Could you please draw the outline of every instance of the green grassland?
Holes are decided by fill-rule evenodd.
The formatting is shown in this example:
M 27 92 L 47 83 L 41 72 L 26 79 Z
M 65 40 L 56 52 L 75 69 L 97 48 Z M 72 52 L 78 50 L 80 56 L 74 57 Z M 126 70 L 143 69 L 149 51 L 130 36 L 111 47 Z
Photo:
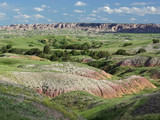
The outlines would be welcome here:
M 117 66 L 117 63 L 124 59 L 133 58 L 139 56 L 156 57 L 160 57 L 160 52 L 159 43 L 153 44 L 153 39 L 160 39 L 160 34 L 147 34 L 137 33 L 133 34 L 129 33 L 96 33 L 80 31 L 74 31 L 56 30 L 54 31 L 0 31 L 0 74 L 10 75 L 12 71 L 33 71 L 39 72 L 38 68 L 33 69 L 22 67 L 29 65 L 48 65 L 55 63 L 71 62 L 75 64 L 80 66 L 87 67 L 92 66 L 99 69 L 102 69 L 109 73 L 113 75 L 113 79 L 120 79 L 127 76 L 134 75 L 139 75 L 145 77 L 158 87 L 157 89 L 151 90 L 145 90 L 139 93 L 131 95 L 127 95 L 120 98 L 106 99 L 95 96 L 90 94 L 86 92 L 79 91 L 75 91 L 63 94 L 60 95 L 54 98 L 49 98 L 45 96 L 37 94 L 34 90 L 20 86 L 16 85 L 11 85 L 6 83 L 0 82 L 0 119 L 7 120 L 28 120 L 32 119 L 36 120 L 61 120 L 65 119 L 78 120 L 78 119 L 99 120 L 159 120 L 160 118 L 159 112 L 147 113 L 137 114 L 138 107 L 143 105 L 152 99 L 152 97 L 158 100 L 160 95 L 159 88 L 160 83 L 158 78 L 152 79 L 152 72 L 160 70 L 158 66 L 152 67 L 135 67 Z M 79 53 L 82 51 L 108 51 L 109 55 L 97 58 L 93 56 L 88 53 L 83 54 Z M 66 59 L 57 59 L 59 60 L 50 59 L 52 55 L 56 50 L 62 51 L 70 57 Z M 87 42 L 91 46 L 87 49 L 73 49 L 63 49 L 64 45 L 73 45 L 77 44 L 83 46 Z M 18 53 L 10 52 L 10 50 L 3 52 L 1 48 L 7 45 L 12 45 L 12 48 L 23 50 L 23 52 Z M 24 53 L 33 48 L 38 48 L 43 55 L 38 55 L 34 54 L 30 55 Z M 120 49 L 126 50 L 127 54 L 120 55 L 115 53 Z M 44 53 L 44 45 L 49 45 L 50 49 L 49 53 Z M 93 61 L 86 63 L 82 63 L 84 58 L 89 58 Z M 140 53 L 136 53 L 140 48 L 146 49 L 146 52 Z M 59 113 L 63 116 L 54 118 Z M 128 47 L 123 45 L 127 43 L 131 43 Z M 49 114 L 46 110 L 55 113 L 55 114 Z M 35 105 L 40 105 L 43 109 L 40 108 Z M 154 46 L 151 50 L 149 46 Z M 76 51 L 78 53 L 72 53 Z M 63 57 L 67 57 L 64 54 Z M 36 56 L 38 58 L 33 58 Z
M 77 114 L 72 111 L 67 111 L 67 109 L 60 105 L 50 100 L 48 97 L 42 96 L 36 93 L 35 90 L 29 89 L 22 86 L 8 84 L 4 82 L 5 83 L 0 83 L 0 119 L 7 120 L 45 120 L 43 119 L 52 120 L 62 120 L 66 118 L 73 119 L 79 119 Z M 59 117 L 55 117 L 57 116 L 58 113 L 59 115 Z

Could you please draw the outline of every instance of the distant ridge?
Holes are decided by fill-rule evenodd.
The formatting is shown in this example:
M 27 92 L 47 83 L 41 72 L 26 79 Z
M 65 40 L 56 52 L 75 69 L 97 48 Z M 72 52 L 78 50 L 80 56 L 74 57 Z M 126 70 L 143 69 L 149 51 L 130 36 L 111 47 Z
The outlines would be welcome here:
M 110 23 L 54 23 L 50 24 L 16 24 L 11 25 L 3 26 L 0 27 L 0 30 L 46 30 L 63 29 L 75 29 L 84 31 L 88 31 L 105 32 L 112 32 L 129 33 L 160 33 L 160 25 L 152 24 L 128 24 Z

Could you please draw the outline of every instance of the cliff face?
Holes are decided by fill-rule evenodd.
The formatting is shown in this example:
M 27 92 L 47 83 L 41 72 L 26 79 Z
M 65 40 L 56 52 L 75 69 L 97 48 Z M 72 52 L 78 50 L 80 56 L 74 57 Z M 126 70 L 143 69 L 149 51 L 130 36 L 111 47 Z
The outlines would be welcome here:
M 23 24 L 4 26 L 0 27 L 0 30 L 46 30 L 63 29 L 76 29 L 84 31 L 89 31 L 106 32 L 113 32 L 136 33 L 160 33 L 160 26 L 155 24 L 116 24 L 98 23 L 54 23 L 50 24 Z

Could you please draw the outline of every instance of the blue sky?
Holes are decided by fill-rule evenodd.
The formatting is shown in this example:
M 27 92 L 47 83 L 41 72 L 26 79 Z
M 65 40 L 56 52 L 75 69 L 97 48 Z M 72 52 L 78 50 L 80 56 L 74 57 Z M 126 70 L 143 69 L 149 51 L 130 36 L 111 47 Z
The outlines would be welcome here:
M 77 22 L 98 23 L 153 23 L 160 24 L 160 0 L 79 0 L 26 0 L 0 0 L 0 26 L 4 25 L 17 24 L 43 23 L 67 22 Z

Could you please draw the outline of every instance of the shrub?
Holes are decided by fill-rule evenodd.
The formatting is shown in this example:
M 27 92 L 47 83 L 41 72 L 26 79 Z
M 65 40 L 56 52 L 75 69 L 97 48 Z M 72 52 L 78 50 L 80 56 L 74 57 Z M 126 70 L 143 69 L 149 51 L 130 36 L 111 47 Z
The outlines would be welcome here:
M 7 50 L 6 46 L 4 46 L 1 48 L 1 52 L 4 53 L 8 52 L 8 48 Z
M 126 43 L 121 47 L 124 47 L 129 46 L 134 44 L 131 43 Z
M 6 47 L 7 49 L 11 49 L 13 47 L 11 46 L 13 45 L 10 44 L 6 45 Z
M 107 57 L 111 55 L 107 52 L 105 51 L 99 51 L 98 53 L 98 57 L 101 58 Z
M 87 50 L 82 50 L 81 53 L 83 55 L 89 55 L 89 52 L 91 51 Z
M 117 50 L 118 51 L 114 54 L 121 55 L 127 55 L 126 50 L 121 49 Z
M 53 53 L 50 57 L 50 60 L 53 61 L 59 61 L 60 59 L 56 56 L 57 55 Z
M 26 52 L 26 50 L 25 49 L 17 48 L 13 48 L 9 50 L 10 53 L 21 54 L 27 53 Z
M 80 55 L 81 55 L 81 52 L 74 50 L 73 50 L 69 53 L 72 54 L 73 56 Z
M 146 52 L 146 50 L 142 48 L 140 48 L 137 53 L 138 55 L 138 53 L 142 53 Z
M 50 48 L 49 45 L 45 45 L 43 51 L 44 53 L 48 54 L 50 52 Z
M 31 48 L 33 49 L 29 49 L 26 53 L 28 55 L 37 55 L 37 56 L 41 53 L 40 49 L 36 48 Z
M 153 41 L 153 44 L 158 43 L 160 42 L 160 40 L 156 39 L 151 40 Z

